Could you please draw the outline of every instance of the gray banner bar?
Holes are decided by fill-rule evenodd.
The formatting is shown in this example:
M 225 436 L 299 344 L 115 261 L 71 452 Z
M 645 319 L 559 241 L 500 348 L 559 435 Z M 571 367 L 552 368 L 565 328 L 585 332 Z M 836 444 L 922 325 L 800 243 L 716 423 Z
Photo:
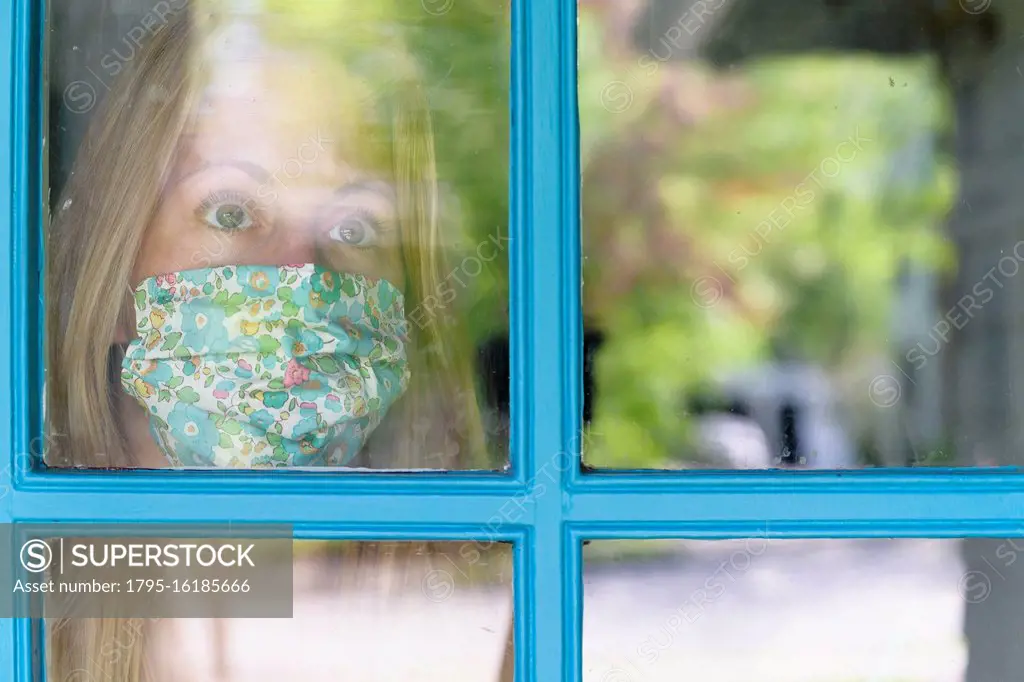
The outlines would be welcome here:
M 293 605 L 293 535 L 291 526 L 237 525 L 220 526 L 125 524 L 19 524 L 0 524 L 0 553 L 8 553 L 9 559 L 0 563 L 0 617 L 95 618 L 223 618 L 228 617 L 291 618 Z

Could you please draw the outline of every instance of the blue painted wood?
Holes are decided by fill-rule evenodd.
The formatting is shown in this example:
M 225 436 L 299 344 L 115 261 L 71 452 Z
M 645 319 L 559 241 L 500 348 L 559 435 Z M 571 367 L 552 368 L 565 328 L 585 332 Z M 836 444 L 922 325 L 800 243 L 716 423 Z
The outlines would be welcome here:
M 51 469 L 34 472 L 24 465 L 15 470 L 15 485 L 18 490 L 57 492 L 95 492 L 113 494 L 145 493 L 158 495 L 173 491 L 189 495 L 226 494 L 234 495 L 299 494 L 317 495 L 372 494 L 390 491 L 399 494 L 406 492 L 439 492 L 451 489 L 452 481 L 457 480 L 457 487 L 464 492 L 512 492 L 524 487 L 510 476 L 497 472 L 454 471 L 447 473 L 333 473 L 310 471 L 278 470 L 274 472 L 233 470 L 122 470 L 113 475 L 109 471 Z
M 939 490 L 928 488 L 898 492 L 866 489 L 860 492 L 809 489 L 801 493 L 735 489 L 731 491 L 647 493 L 609 490 L 601 493 L 572 492 L 570 501 L 553 491 L 536 497 L 527 492 L 512 496 L 462 494 L 455 483 L 443 498 L 435 494 L 332 496 L 277 495 L 269 497 L 219 495 L 182 506 L 180 493 L 120 495 L 64 493 L 19 493 L 14 496 L 13 516 L 23 521 L 112 522 L 120 520 L 139 522 L 222 523 L 232 521 L 310 525 L 335 523 L 358 527 L 408 523 L 410 532 L 445 528 L 455 525 L 475 528 L 483 538 L 501 530 L 540 524 L 553 507 L 565 504 L 565 519 L 578 526 L 601 527 L 661 529 L 659 533 L 690 524 L 786 523 L 790 527 L 839 535 L 866 523 L 878 528 L 917 528 L 934 534 L 944 525 L 962 534 L 972 534 L 996 524 L 1012 535 L 1019 535 L 1024 527 L 1024 494 L 1019 492 Z M 262 499 L 260 508 L 250 506 Z
M 838 473 L 756 472 L 632 472 L 580 475 L 575 465 L 580 452 L 581 357 L 579 189 L 575 6 L 573 0 L 532 0 L 514 3 L 512 71 L 511 264 L 512 467 L 509 475 L 472 472 L 418 475 L 224 472 L 32 472 L 24 466 L 33 434 L 39 434 L 40 335 L 31 323 L 41 315 L 35 245 L 40 229 L 39 159 L 43 94 L 38 82 L 41 2 L 11 0 L 0 7 L 0 204 L 0 277 L 9 284 L 0 291 L 0 310 L 9 311 L 0 342 L 0 414 L 12 417 L 0 420 L 0 521 L 260 523 L 290 523 L 297 538 L 350 539 L 435 539 L 515 542 L 516 682 L 581 680 L 582 592 L 582 540 L 589 538 L 896 537 L 1024 536 L 1024 482 L 1013 470 L 881 470 Z M 0 678 L 29 682 L 32 673 L 31 626 L 26 620 L 0 620 Z
M 0 446 L 3 454 L 0 472 L 0 522 L 10 522 L 16 492 L 13 487 L 14 469 L 23 461 L 15 455 L 27 441 L 27 424 L 20 418 L 26 414 L 23 408 L 27 401 L 26 312 L 31 309 L 29 294 L 24 285 L 30 280 L 26 244 L 30 234 L 23 227 L 30 224 L 27 211 L 27 180 L 29 127 L 28 113 L 31 74 L 29 67 L 32 57 L 30 35 L 36 27 L 31 24 L 30 0 L 12 0 L 0 7 L 0 151 L 0 235 L 0 283 L 0 311 L 7 313 L 0 336 L 0 428 Z M 0 620 L 0 675 L 21 682 L 28 682 L 32 678 L 30 624 L 26 619 Z
M 788 472 L 726 473 L 710 475 L 648 474 L 592 475 L 571 489 L 572 506 L 567 515 L 572 522 L 648 526 L 697 522 L 758 522 L 783 520 L 818 532 L 825 527 L 839 536 L 850 523 L 873 523 L 878 528 L 916 524 L 932 533 L 943 522 L 965 534 L 991 523 L 1002 523 L 1008 531 L 1024 527 L 1024 490 L 1020 475 L 964 471 L 925 473 L 896 470 L 871 472 L 841 473 L 819 473 L 803 476 Z
M 754 539 L 766 538 L 771 541 L 804 538 L 940 538 L 986 537 L 995 538 L 1022 537 L 1024 527 L 1020 522 L 1008 520 L 987 523 L 953 520 L 932 522 L 868 522 L 842 521 L 834 522 L 748 521 L 744 522 L 724 521 L 699 522 L 695 521 L 656 524 L 623 522 L 611 524 L 569 524 L 573 537 L 579 540 L 672 538 L 701 540 Z
M 382 523 L 408 522 L 411 527 L 441 527 L 447 524 L 474 524 L 486 535 L 489 528 L 533 522 L 535 513 L 525 500 L 521 508 L 514 498 L 501 490 L 489 495 L 468 493 L 461 490 L 455 479 L 448 488 L 440 492 L 393 494 L 381 488 L 375 494 L 290 494 L 269 488 L 262 494 L 212 494 L 206 497 L 176 491 L 169 486 L 164 493 L 84 493 L 72 492 L 20 491 L 14 496 L 13 511 L 15 518 L 27 521 L 111 522 L 122 519 L 132 522 L 162 522 L 213 523 L 247 520 L 269 523 L 295 522 L 308 523 L 344 522 L 367 525 Z
M 17 0 L 0 9 L 0 230 L 3 237 L 0 241 L 0 311 L 8 311 L 0 335 L 0 385 L 11 388 L 0 392 L 0 451 L 2 455 L 0 466 L 0 522 L 9 521 L 13 492 L 12 468 L 14 444 L 14 420 L 2 417 L 13 413 L 16 390 L 12 369 L 15 360 L 12 331 L 18 312 L 15 301 L 20 286 L 21 276 L 14 258 L 16 231 L 12 229 L 11 220 L 17 220 L 17 199 L 15 174 L 19 171 L 11 161 L 16 155 L 17 139 L 14 122 L 17 116 L 15 104 L 18 100 L 15 59 L 16 47 L 14 32 L 16 12 L 25 0 Z M 0 643 L 0 651 L 10 651 L 10 643 Z M 9 627 L 2 631 L 9 634 Z
M 569 0 L 535 0 L 513 3 L 512 106 L 513 110 L 511 211 L 513 243 L 519 240 L 512 265 L 512 348 L 514 424 L 513 456 L 521 459 L 531 489 L 526 493 L 535 513 L 527 573 L 520 582 L 528 599 L 527 611 L 519 613 L 528 623 L 525 646 L 517 647 L 516 680 L 570 681 L 576 678 L 579 642 L 565 642 L 566 624 L 572 619 L 575 607 L 565 588 L 571 557 L 563 524 L 570 470 L 576 464 L 568 448 L 570 436 L 578 431 L 580 398 L 579 349 L 580 328 L 579 247 L 568 235 L 578 230 L 578 214 L 566 189 L 577 185 L 575 119 L 575 5 Z
M 830 523 L 838 531 L 847 521 L 891 524 L 952 522 L 978 524 L 1001 521 L 1024 526 L 1024 487 L 1018 475 L 974 472 L 927 472 L 887 471 L 801 475 L 789 472 L 725 473 L 711 475 L 647 474 L 592 474 L 561 494 L 555 477 L 572 461 L 564 449 L 557 459 L 536 459 L 542 473 L 534 475 L 531 486 L 486 476 L 385 476 L 378 480 L 347 481 L 339 474 L 294 478 L 286 474 L 254 476 L 246 486 L 236 482 L 243 478 L 185 474 L 160 480 L 160 473 L 139 478 L 148 482 L 132 490 L 133 474 L 97 474 L 81 477 L 90 483 L 79 490 L 72 475 L 54 477 L 61 485 L 47 488 L 48 474 L 34 475 L 6 501 L 17 518 L 27 520 L 110 521 L 125 518 L 141 522 L 177 521 L 209 524 L 244 518 L 262 522 L 318 523 L 344 520 L 356 524 L 409 521 L 417 527 L 458 523 L 478 524 L 485 535 L 492 528 L 534 524 L 555 507 L 573 523 L 654 524 L 779 520 L 810 524 Z

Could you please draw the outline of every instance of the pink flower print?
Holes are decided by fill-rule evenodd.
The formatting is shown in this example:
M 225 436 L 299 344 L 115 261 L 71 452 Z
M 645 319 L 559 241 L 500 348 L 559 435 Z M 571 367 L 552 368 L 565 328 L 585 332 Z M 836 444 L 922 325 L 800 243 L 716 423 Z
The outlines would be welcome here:
M 302 366 L 294 358 L 289 361 L 288 367 L 286 367 L 284 384 L 286 388 L 303 384 L 310 378 L 310 370 Z
M 169 274 L 159 275 L 156 276 L 156 282 L 159 287 L 172 289 L 172 293 L 177 280 L 174 272 Z
M 307 409 L 316 409 L 317 407 L 316 403 L 312 402 L 304 402 L 300 403 L 300 408 Z
M 225 399 L 229 397 L 229 392 L 225 390 L 218 389 L 213 391 L 214 396 L 219 399 Z
M 252 367 L 250 363 L 244 359 L 238 359 L 237 364 L 243 369 L 247 371 L 251 371 Z

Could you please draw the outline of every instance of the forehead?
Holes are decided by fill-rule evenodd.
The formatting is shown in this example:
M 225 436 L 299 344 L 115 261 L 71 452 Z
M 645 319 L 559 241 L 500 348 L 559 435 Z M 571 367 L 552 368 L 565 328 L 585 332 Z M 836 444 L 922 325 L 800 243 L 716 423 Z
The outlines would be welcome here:
M 184 135 L 190 164 L 214 164 L 231 158 L 259 166 L 271 174 L 287 168 L 299 183 L 354 173 L 379 175 L 389 167 L 391 130 L 383 115 L 379 91 L 338 57 L 325 50 L 286 48 L 257 36 L 241 42 L 228 28 L 210 36 L 194 73 L 197 96 L 194 115 Z M 224 45 L 245 46 L 236 50 L 226 49 Z

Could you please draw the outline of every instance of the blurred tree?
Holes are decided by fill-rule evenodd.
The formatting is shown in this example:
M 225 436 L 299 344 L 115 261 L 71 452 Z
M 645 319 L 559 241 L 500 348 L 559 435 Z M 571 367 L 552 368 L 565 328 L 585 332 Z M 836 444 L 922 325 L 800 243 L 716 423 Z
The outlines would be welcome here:
M 866 356 L 883 353 L 896 272 L 905 258 L 940 265 L 946 255 L 936 226 L 951 200 L 949 170 L 934 169 L 929 181 L 901 187 L 887 172 L 893 153 L 923 131 L 930 134 L 946 124 L 945 105 L 931 61 L 837 57 L 770 60 L 727 75 L 713 73 L 695 61 L 678 61 L 622 43 L 632 39 L 602 3 L 582 6 L 579 30 L 581 147 L 583 159 L 584 309 L 607 331 L 607 342 L 597 358 L 599 392 L 588 463 L 597 466 L 659 466 L 688 455 L 684 397 L 710 381 L 716 373 L 782 357 L 819 363 L 836 372 Z

